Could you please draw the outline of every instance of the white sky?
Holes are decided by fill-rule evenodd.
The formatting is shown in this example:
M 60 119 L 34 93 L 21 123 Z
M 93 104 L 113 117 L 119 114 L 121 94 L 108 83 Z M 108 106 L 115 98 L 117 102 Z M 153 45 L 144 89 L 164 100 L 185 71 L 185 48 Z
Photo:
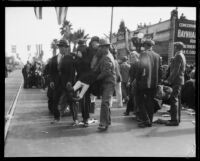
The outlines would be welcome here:
M 31 44 L 32 53 L 34 53 L 36 49 L 35 44 L 42 43 L 44 52 L 44 60 L 52 56 L 52 52 L 50 48 L 51 41 L 55 38 L 59 39 L 61 37 L 60 32 L 60 27 L 57 22 L 56 13 L 54 7 L 43 7 L 43 11 L 42 20 L 38 20 L 35 16 L 33 7 L 6 7 L 5 12 L 5 27 L 6 31 L 5 36 L 6 40 L 6 54 L 11 56 L 11 45 L 17 44 L 17 52 L 25 63 L 28 57 L 26 45 Z M 108 35 L 110 31 L 111 15 L 111 7 L 68 7 L 67 19 L 72 23 L 72 28 L 75 30 L 80 29 L 78 28 L 84 29 L 86 34 L 89 34 L 90 37 L 96 35 L 102 37 L 106 34 Z M 113 18 L 113 32 L 117 32 L 120 22 L 122 19 L 125 21 L 125 25 L 131 30 L 136 30 L 137 26 L 140 22 L 145 23 L 148 25 L 149 23 L 154 24 L 159 22 L 160 18 L 164 21 L 170 19 L 170 12 L 176 7 L 114 7 Z M 183 12 L 187 19 L 196 20 L 196 7 L 178 7 L 179 17 Z

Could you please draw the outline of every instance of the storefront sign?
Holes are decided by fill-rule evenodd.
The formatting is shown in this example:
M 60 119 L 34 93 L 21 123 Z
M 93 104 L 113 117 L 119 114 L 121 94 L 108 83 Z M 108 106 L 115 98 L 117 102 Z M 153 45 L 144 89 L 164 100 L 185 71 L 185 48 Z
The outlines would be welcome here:
M 195 54 L 196 52 L 196 21 L 189 20 L 185 19 L 179 19 L 176 21 L 175 38 L 175 42 L 180 41 L 184 43 L 185 45 L 184 52 L 183 50 L 184 54 Z

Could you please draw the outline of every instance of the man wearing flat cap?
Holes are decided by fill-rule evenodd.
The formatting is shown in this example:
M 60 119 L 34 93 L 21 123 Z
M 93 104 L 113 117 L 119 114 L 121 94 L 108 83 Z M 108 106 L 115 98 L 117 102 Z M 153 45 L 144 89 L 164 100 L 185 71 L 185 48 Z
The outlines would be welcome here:
M 153 40 L 146 40 L 143 44 L 143 46 L 145 50 L 140 55 L 139 59 L 137 72 L 136 77 L 136 93 L 137 91 L 136 97 L 136 101 L 138 106 L 139 112 L 139 118 L 141 121 L 138 125 L 138 127 L 142 127 L 142 128 L 146 127 L 150 127 L 152 126 L 153 116 L 155 106 L 154 102 L 154 98 L 158 84 L 160 83 L 162 71 L 161 70 L 161 59 L 159 55 L 152 50 L 154 44 L 155 44 Z
M 102 84 L 101 83 L 102 91 L 102 98 L 100 116 L 100 123 L 98 129 L 101 130 L 107 130 L 108 127 L 111 123 L 111 116 L 110 109 L 112 98 L 114 92 L 116 81 L 115 62 L 113 55 L 110 52 L 110 44 L 108 40 L 106 39 L 102 39 L 100 42 L 100 48 L 102 55 L 102 57 L 100 61 L 99 70 L 100 68 L 100 73 L 97 78 L 97 80 L 101 80 Z
M 170 84 L 172 87 L 173 91 L 170 98 L 171 109 L 170 110 L 171 118 L 166 125 L 169 126 L 178 126 L 180 121 L 180 117 L 179 112 L 180 112 L 179 105 L 179 97 L 181 90 L 181 88 L 184 83 L 184 75 L 186 67 L 186 61 L 185 57 L 183 53 L 184 44 L 181 42 L 175 42 L 174 45 L 175 55 L 172 60 L 170 66 L 170 71 L 169 76 L 167 79 L 166 83 Z

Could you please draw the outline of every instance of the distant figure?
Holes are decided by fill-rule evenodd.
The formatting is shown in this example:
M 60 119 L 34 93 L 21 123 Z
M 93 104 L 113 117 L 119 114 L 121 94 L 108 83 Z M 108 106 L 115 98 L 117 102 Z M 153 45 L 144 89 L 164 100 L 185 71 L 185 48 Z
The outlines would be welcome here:
M 129 63 L 128 65 L 128 57 L 126 56 L 125 55 L 122 59 L 122 63 L 120 65 L 120 71 L 122 79 L 122 97 L 125 103 L 127 103 L 128 99 L 128 90 L 127 85 L 129 77 L 129 71 L 131 66 L 130 65 Z
M 26 88 L 30 87 L 29 86 L 29 81 L 30 83 L 29 79 L 30 75 L 29 77 L 30 73 L 30 71 L 31 65 L 29 61 L 28 60 L 26 65 L 24 65 L 24 67 L 22 69 L 22 74 L 24 79 L 24 83 L 23 87 Z

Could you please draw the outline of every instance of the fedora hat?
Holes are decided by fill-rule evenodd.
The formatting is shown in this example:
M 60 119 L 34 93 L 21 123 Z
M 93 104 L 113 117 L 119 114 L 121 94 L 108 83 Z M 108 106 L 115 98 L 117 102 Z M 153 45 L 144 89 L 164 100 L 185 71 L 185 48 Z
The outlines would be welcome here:
M 143 44 L 144 45 L 145 44 L 149 46 L 154 46 L 155 44 L 156 43 L 152 40 L 148 39 L 144 41 Z
M 58 42 L 57 46 L 59 47 L 63 46 L 64 47 L 69 47 L 69 43 L 68 40 L 64 39 L 62 39 Z

